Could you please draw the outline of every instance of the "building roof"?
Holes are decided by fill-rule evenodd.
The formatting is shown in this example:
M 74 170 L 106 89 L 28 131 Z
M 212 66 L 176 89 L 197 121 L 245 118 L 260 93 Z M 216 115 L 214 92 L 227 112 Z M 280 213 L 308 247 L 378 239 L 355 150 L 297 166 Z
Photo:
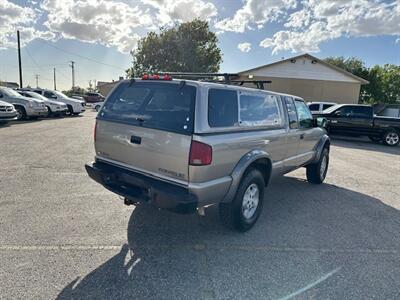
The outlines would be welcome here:
M 316 62 L 333 70 L 353 79 L 354 80 L 362 84 L 367 84 L 370 82 L 349 72 L 341 68 L 337 67 L 322 60 L 307 53 L 306 53 L 293 57 L 292 57 L 261 66 L 239 72 L 239 74 L 244 74 L 256 71 L 274 66 L 285 63 L 290 61 L 297 60 L 303 57 Z

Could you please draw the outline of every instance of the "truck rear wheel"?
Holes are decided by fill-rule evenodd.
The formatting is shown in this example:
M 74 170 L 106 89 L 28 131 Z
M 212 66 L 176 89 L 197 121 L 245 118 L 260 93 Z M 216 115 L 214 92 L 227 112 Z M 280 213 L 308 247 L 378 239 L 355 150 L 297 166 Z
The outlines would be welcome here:
M 260 171 L 256 169 L 250 169 L 243 178 L 240 184 L 234 199 L 229 203 L 220 203 L 219 208 L 220 217 L 223 224 L 230 229 L 235 229 L 242 232 L 249 230 L 256 222 L 261 212 L 264 197 L 265 183 L 262 175 Z
M 306 172 L 307 180 L 311 183 L 317 184 L 321 184 L 325 179 L 328 170 L 329 162 L 329 152 L 328 148 L 324 148 L 318 161 L 318 162 L 311 164 L 306 167 Z
M 386 145 L 391 146 L 395 146 L 399 144 L 400 140 L 400 136 L 398 132 L 394 130 L 388 130 L 383 136 L 383 141 Z

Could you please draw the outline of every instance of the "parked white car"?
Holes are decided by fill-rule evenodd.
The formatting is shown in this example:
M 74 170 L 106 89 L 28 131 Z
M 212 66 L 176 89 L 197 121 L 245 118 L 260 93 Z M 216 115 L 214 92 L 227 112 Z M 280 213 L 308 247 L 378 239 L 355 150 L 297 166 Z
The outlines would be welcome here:
M 13 105 L 6 102 L 0 101 L 0 125 L 7 123 L 9 121 L 18 119 L 17 118 L 17 112 L 15 109 Z
M 66 104 L 67 105 L 68 113 L 71 115 L 78 115 L 83 112 L 85 111 L 85 101 L 83 101 L 71 98 L 62 93 L 58 91 L 53 90 L 36 88 L 37 89 L 23 89 L 25 90 L 29 90 L 37 93 L 51 100 L 55 100 Z
M 0 87 L 0 100 L 8 103 L 13 104 L 17 112 L 17 119 L 20 120 L 31 118 L 31 119 L 40 117 L 47 116 L 48 110 L 45 105 L 44 101 L 25 97 L 21 95 L 16 91 L 10 88 L 4 87 Z
M 45 104 L 48 109 L 48 116 L 58 116 L 65 115 L 68 110 L 67 105 L 64 103 L 57 101 L 52 100 L 45 97 L 35 92 L 30 91 L 18 90 L 17 90 L 20 95 L 30 98 L 32 98 L 44 101 Z
M 91 104 L 92 109 L 96 111 L 97 112 L 101 109 L 104 103 L 104 101 L 100 102 L 96 102 Z
M 308 102 L 307 104 L 312 114 L 316 114 L 320 113 L 326 109 L 331 107 L 335 105 L 337 105 L 337 103 L 331 102 Z

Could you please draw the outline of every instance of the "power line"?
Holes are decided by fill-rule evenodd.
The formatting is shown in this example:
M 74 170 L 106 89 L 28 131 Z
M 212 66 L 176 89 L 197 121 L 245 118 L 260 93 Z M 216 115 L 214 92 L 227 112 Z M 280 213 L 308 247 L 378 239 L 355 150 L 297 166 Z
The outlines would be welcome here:
M 76 53 L 71 52 L 56 46 L 44 40 L 40 39 L 37 39 L 40 41 L 58 50 L 71 55 L 85 59 L 99 64 L 115 68 L 123 70 L 125 70 L 126 69 L 115 65 L 108 64 L 100 61 L 98 61 L 89 57 L 84 56 Z

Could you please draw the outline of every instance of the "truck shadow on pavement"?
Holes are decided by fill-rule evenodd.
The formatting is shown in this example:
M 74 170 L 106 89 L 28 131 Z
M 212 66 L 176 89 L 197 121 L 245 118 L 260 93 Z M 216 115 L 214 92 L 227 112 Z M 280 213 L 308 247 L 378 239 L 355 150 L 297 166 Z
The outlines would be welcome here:
M 399 293 L 400 288 L 396 282 L 400 278 L 399 263 L 400 229 L 400 211 L 375 198 L 330 184 L 312 185 L 298 178 L 284 177 L 278 179 L 267 191 L 263 211 L 255 227 L 247 233 L 238 233 L 227 230 L 219 223 L 217 207 L 207 209 L 205 218 L 195 215 L 179 215 L 142 206 L 135 208 L 130 218 L 127 232 L 128 243 L 122 246 L 120 252 L 83 278 L 76 278 L 61 291 L 57 299 L 77 299 L 88 298 L 115 299 L 124 298 L 141 299 L 145 298 L 158 299 L 208 298 L 287 299 L 300 295 L 306 298 L 355 298 L 367 298 L 372 295 L 378 295 L 382 298 L 389 298 Z M 389 286 L 392 279 L 394 286 Z

